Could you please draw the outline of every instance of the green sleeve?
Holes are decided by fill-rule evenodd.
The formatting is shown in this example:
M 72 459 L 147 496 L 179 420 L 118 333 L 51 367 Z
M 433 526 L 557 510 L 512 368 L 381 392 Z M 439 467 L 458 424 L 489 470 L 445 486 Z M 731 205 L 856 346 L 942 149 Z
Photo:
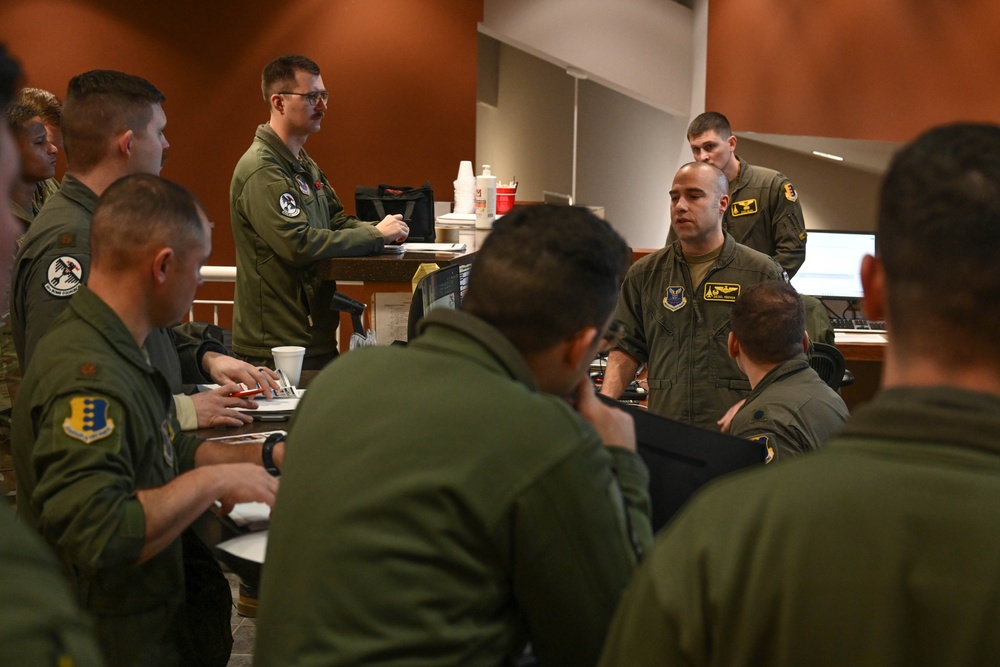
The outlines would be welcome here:
M 771 193 L 772 218 L 771 222 L 774 235 L 774 258 L 790 277 L 794 275 L 804 262 L 806 255 L 806 232 L 802 210 L 793 186 L 787 179 L 783 179 L 777 191 Z M 793 195 L 785 194 L 790 188 Z M 795 197 L 795 201 L 790 201 L 789 196 Z
M 637 557 L 625 512 L 626 499 L 613 472 L 609 455 L 595 435 L 589 447 L 578 448 L 525 491 L 516 501 L 512 510 L 512 579 L 515 597 L 526 619 L 534 651 L 540 664 L 587 665 L 596 661 L 615 607 L 637 561 Z M 632 468 L 623 477 L 631 485 L 638 470 Z M 643 518 L 647 527 L 637 529 L 641 533 L 649 530 L 648 514 Z

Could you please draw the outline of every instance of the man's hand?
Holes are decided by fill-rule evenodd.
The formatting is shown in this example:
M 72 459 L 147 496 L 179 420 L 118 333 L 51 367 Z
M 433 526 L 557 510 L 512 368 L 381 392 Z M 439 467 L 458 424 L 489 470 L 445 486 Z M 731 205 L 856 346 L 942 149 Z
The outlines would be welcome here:
M 619 446 L 634 452 L 636 448 L 636 437 L 633 417 L 625 411 L 606 404 L 597 398 L 595 388 L 589 377 L 584 377 L 577 386 L 575 399 L 575 408 L 582 417 L 597 430 L 605 446 Z
M 409 231 L 407 224 L 403 222 L 402 215 L 397 214 L 387 216 L 380 222 L 374 226 L 381 233 L 386 243 L 397 242 L 402 242 L 407 238 Z
M 722 433 L 729 433 L 732 419 L 738 411 L 744 404 L 746 399 L 742 399 L 730 407 L 721 419 L 716 422 L 718 424 Z
M 236 383 L 228 383 L 209 391 L 196 393 L 190 396 L 196 411 L 198 428 L 204 428 L 224 426 L 241 426 L 252 421 L 252 416 L 233 408 L 256 409 L 259 405 L 251 400 L 230 396 L 242 388 Z
M 245 384 L 249 388 L 259 386 L 264 388 L 263 397 L 267 399 L 273 398 L 273 391 L 280 389 L 279 376 L 275 371 L 262 367 L 255 367 L 241 360 L 209 350 L 202 357 L 202 365 L 204 370 L 215 383 L 222 385 L 237 383 Z M 199 427 L 201 425 L 199 412 Z
M 236 503 L 249 502 L 263 502 L 273 507 L 279 484 L 278 478 L 272 476 L 260 466 L 250 463 L 233 463 L 209 466 L 217 477 L 220 491 L 217 499 L 222 506 L 221 513 L 228 514 Z

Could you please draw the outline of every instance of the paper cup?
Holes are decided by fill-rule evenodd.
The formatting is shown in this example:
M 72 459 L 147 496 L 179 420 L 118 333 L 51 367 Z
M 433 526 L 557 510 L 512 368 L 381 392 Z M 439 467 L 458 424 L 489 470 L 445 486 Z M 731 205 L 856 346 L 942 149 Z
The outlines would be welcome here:
M 437 225 L 435 228 L 436 237 L 435 241 L 438 243 L 458 243 L 460 238 L 460 231 L 457 226 L 443 225 Z
M 281 346 L 272 348 L 272 353 L 276 369 L 281 370 L 285 375 L 292 386 L 297 387 L 299 383 L 303 362 L 305 352 L 305 348 L 301 346 Z
M 497 187 L 497 194 L 496 211 L 497 215 L 501 215 L 510 211 L 514 207 L 516 192 L 516 187 Z

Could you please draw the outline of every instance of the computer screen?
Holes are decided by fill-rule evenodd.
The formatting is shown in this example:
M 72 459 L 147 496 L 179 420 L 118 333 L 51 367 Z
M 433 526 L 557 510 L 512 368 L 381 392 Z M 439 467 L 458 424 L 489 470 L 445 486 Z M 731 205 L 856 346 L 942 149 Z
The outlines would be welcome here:
M 472 263 L 468 262 L 444 267 L 427 275 L 420 280 L 411 300 L 407 323 L 407 339 L 411 341 L 416 335 L 416 326 L 419 321 L 426 313 L 435 308 L 442 307 L 457 309 L 461 306 L 462 298 L 467 290 Z
M 867 254 L 876 254 L 876 236 L 875 232 L 808 231 L 805 261 L 790 282 L 800 294 L 820 297 L 853 300 L 863 298 L 860 272 L 862 258 Z

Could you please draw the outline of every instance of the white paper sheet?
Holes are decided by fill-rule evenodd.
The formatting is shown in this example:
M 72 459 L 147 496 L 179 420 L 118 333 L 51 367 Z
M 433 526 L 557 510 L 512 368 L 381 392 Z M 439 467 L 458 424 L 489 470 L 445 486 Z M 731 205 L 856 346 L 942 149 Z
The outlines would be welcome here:
M 246 560 L 262 564 L 264 563 L 268 538 L 268 530 L 245 534 L 218 544 L 217 547 L 233 555 Z

